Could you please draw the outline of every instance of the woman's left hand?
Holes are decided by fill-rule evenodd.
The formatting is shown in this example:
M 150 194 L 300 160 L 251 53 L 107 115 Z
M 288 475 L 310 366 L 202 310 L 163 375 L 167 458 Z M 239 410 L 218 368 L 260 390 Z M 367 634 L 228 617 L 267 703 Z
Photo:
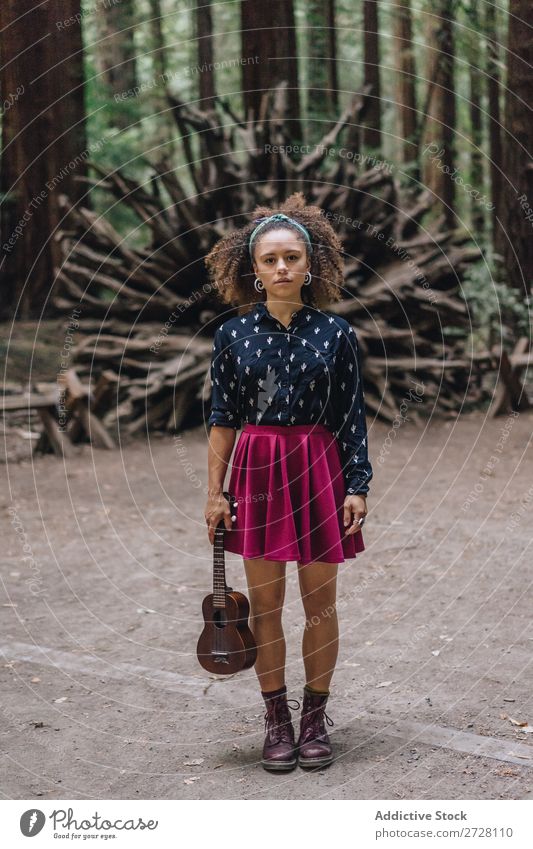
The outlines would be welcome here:
M 354 534 L 361 530 L 362 524 L 359 524 L 359 520 L 366 517 L 367 513 L 366 497 L 362 495 L 351 495 L 345 497 L 344 506 L 344 525 L 346 529 L 345 535 Z

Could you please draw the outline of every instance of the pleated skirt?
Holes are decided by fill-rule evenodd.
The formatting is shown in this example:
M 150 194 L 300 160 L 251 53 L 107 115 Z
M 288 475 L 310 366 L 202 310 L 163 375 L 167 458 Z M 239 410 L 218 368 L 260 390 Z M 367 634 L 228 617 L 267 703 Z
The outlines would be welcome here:
M 323 425 L 257 425 L 246 423 L 236 444 L 227 491 L 237 500 L 236 519 L 231 530 L 224 533 L 224 546 L 227 551 L 241 555 L 247 559 L 262 558 L 285 561 L 341 563 L 365 550 L 362 531 L 346 537 L 343 522 L 343 504 L 345 497 L 345 486 L 339 448 L 333 433 Z

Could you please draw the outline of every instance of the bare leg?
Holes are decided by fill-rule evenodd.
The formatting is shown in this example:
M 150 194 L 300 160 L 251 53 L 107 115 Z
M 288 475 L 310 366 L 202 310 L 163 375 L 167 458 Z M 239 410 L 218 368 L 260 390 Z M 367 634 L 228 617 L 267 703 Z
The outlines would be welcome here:
M 302 651 L 306 676 L 306 683 L 315 690 L 328 691 L 338 657 L 338 623 L 336 607 L 337 578 L 338 564 L 316 562 L 305 565 L 298 563 L 299 584 L 306 617 L 306 623 L 302 643 Z
M 261 691 L 270 692 L 281 688 L 285 683 L 286 645 L 282 625 L 282 612 L 285 595 L 285 584 L 286 562 L 258 559 L 244 559 L 251 609 L 250 626 L 257 644 L 257 659 L 254 667 L 259 680 Z

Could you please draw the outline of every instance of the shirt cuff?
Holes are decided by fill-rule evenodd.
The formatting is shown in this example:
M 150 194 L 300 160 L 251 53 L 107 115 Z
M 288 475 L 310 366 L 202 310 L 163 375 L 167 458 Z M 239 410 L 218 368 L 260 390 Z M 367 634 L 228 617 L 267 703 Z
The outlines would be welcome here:
M 346 489 L 346 495 L 356 495 L 360 494 L 363 495 L 367 495 L 369 491 L 369 486 L 367 482 L 356 481 L 351 483 L 347 484 Z
M 220 413 L 218 414 L 212 414 L 209 418 L 207 423 L 208 427 L 215 426 L 230 428 L 237 430 L 239 430 L 241 426 L 240 422 L 237 421 L 233 415 L 229 414 Z M 230 415 L 234 420 L 235 421 L 230 421 Z

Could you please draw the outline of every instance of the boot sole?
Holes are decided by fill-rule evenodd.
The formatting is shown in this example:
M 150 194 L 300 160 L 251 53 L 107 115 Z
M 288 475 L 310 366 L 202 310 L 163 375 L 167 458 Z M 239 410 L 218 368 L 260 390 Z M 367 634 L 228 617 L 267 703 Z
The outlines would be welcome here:
M 266 761 L 261 760 L 261 764 L 265 770 L 275 772 L 282 772 L 289 771 L 293 769 L 297 766 L 297 760 L 295 759 L 294 761 L 286 762 L 278 762 L 278 763 Z
M 333 762 L 334 759 L 332 755 L 331 757 L 318 759 L 309 759 L 299 758 L 299 766 L 303 769 L 315 769 L 328 766 Z

